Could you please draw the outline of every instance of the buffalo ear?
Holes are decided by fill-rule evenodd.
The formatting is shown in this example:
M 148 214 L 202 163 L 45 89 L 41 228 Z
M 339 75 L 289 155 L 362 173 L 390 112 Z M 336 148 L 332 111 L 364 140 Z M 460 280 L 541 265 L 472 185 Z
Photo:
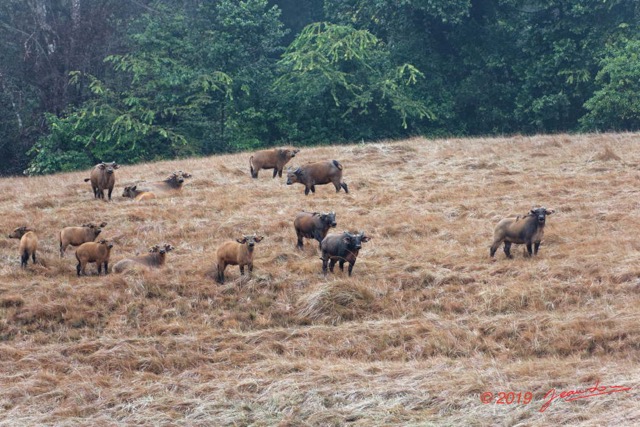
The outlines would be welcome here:
M 102 222 L 100 225 L 100 227 L 104 227 L 108 224 L 106 222 Z
M 137 185 L 133 185 L 135 186 L 131 186 L 130 189 L 131 191 L 135 191 L 137 187 Z
M 102 170 L 103 170 L 107 167 L 106 166 L 104 163 L 100 163 L 102 164 L 97 165 L 98 168 Z
M 247 241 L 245 237 L 241 238 L 243 239 L 236 239 L 237 242 L 241 244 L 245 244 L 246 242 Z
M 363 234 L 362 240 L 361 238 L 362 242 L 366 242 L 370 241 L 371 237 L 369 236 L 364 236 Z
M 554 209 L 553 209 L 545 209 L 546 215 L 550 215 L 556 212 L 555 211 Z
M 115 169 L 119 169 L 120 166 L 115 162 L 112 162 L 112 168 Z
M 264 238 L 264 236 L 257 236 L 254 238 L 255 242 L 259 242 L 263 240 Z
M 301 175 L 302 173 L 302 171 L 300 167 L 299 167 L 293 172 L 297 175 Z
M 535 215 L 536 213 L 534 209 L 532 209 L 530 210 L 530 214 L 531 214 Z

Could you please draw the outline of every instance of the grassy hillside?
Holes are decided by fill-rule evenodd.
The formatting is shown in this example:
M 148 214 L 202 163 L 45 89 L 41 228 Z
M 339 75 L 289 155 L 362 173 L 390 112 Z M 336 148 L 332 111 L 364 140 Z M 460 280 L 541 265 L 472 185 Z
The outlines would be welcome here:
M 36 227 L 40 240 L 39 263 L 21 271 L 16 241 L 0 237 L 0 424 L 113 425 L 350 425 L 631 425 L 640 423 L 640 213 L 640 146 L 637 133 L 604 135 L 519 137 L 501 139 L 423 140 L 303 149 L 291 164 L 336 158 L 344 164 L 344 178 L 351 190 L 348 195 L 323 185 L 306 198 L 300 185 L 287 186 L 264 170 L 257 181 L 249 177 L 248 154 L 121 167 L 112 203 L 94 200 L 84 172 L 42 177 L 0 180 L 0 213 L 3 237 L 20 224 Z M 115 241 L 110 264 L 164 242 L 174 245 L 164 269 L 97 276 L 91 263 L 88 277 L 76 278 L 74 249 L 59 259 L 57 235 L 62 226 L 108 221 L 102 235 Z M 296 251 L 293 218 L 298 211 L 337 211 L 338 230 L 363 230 L 373 239 L 363 245 L 352 278 L 341 272 L 322 277 L 317 243 L 306 241 L 304 251 Z M 501 247 L 493 261 L 488 257 L 494 225 L 505 215 L 526 214 L 534 204 L 557 210 L 548 220 L 538 258 L 523 258 L 524 246 L 513 246 L 514 260 L 506 260 Z M 254 231 L 266 237 L 256 248 L 254 277 L 240 279 L 238 267 L 228 267 L 225 285 L 214 283 L 216 246 Z M 193 173 L 182 193 L 141 204 L 121 197 L 123 186 L 144 179 L 161 179 L 176 169 Z M 542 414 L 539 410 L 549 389 L 564 391 L 592 387 L 598 380 L 601 386 L 624 385 L 632 390 L 568 402 L 557 400 Z M 495 404 L 500 391 L 534 394 L 530 404 Z M 493 404 L 481 404 L 480 394 L 494 392 Z

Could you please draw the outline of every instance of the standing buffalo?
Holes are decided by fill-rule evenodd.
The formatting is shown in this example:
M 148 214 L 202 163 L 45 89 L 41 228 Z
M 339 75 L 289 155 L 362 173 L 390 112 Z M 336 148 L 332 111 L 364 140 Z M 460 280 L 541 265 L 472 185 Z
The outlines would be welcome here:
M 106 163 L 103 162 L 95 165 L 91 172 L 90 178 L 84 179 L 85 182 L 91 181 L 91 185 L 94 193 L 94 197 L 104 199 L 104 190 L 108 190 L 108 199 L 111 200 L 111 196 L 115 183 L 115 170 L 119 168 L 119 166 L 116 162 Z
M 282 178 L 282 173 L 284 166 L 301 150 L 297 149 L 290 149 L 274 148 L 276 149 L 262 150 L 255 153 L 250 158 L 250 170 L 252 178 L 258 178 L 258 174 L 261 169 L 273 169 L 273 179 L 278 175 Z
M 216 254 L 217 264 L 217 281 L 223 284 L 225 279 L 224 272 L 227 265 L 238 265 L 240 270 L 240 274 L 244 276 L 244 266 L 248 266 L 250 276 L 253 270 L 253 264 L 254 246 L 262 240 L 264 236 L 258 236 L 254 233 L 253 235 L 244 236 L 240 239 L 223 243 L 217 250 Z
M 544 228 L 546 220 L 546 216 L 554 213 L 555 211 L 542 208 L 533 209 L 525 216 L 510 217 L 502 219 L 497 225 L 495 229 L 493 243 L 490 250 L 490 256 L 494 257 L 496 251 L 500 243 L 504 241 L 504 251 L 508 259 L 513 257 L 510 252 L 511 244 L 526 244 L 527 250 L 529 256 L 537 254 L 542 239 L 544 235 Z M 532 251 L 532 244 L 534 247 Z
M 103 227 L 104 227 L 108 224 L 104 222 L 99 225 L 96 225 L 91 223 L 82 225 L 81 227 L 66 227 L 61 230 L 59 235 L 60 251 L 60 257 L 63 257 L 66 249 L 69 245 L 74 246 L 78 246 L 86 242 L 93 242 L 101 232 Z
M 20 239 L 19 246 L 19 251 L 21 259 L 21 267 L 26 268 L 30 255 L 34 264 L 36 261 L 36 253 L 38 245 L 38 239 L 34 229 L 24 226 L 17 228 L 7 237 L 14 238 Z
M 294 227 L 298 238 L 297 247 L 301 249 L 303 248 L 303 237 L 311 239 L 316 239 L 320 244 L 327 234 L 330 227 L 331 228 L 336 227 L 336 216 L 335 212 L 323 213 L 317 213 L 301 212 L 296 217 L 294 221 Z
M 339 267 L 342 272 L 345 261 L 349 263 L 348 274 L 350 277 L 355 263 L 363 242 L 368 242 L 371 237 L 365 236 L 364 232 L 353 234 L 346 231 L 341 234 L 330 234 L 325 237 L 321 244 L 322 256 L 321 258 L 323 262 L 322 270 L 325 275 L 327 272 L 327 265 L 329 262 L 329 269 L 332 273 L 336 262 L 339 262 Z
M 347 194 L 349 192 L 347 184 L 342 181 L 342 176 L 343 166 L 336 160 L 325 161 L 309 163 L 294 170 L 289 169 L 287 176 L 287 185 L 291 185 L 295 183 L 302 183 L 305 187 L 305 195 L 308 195 L 310 191 L 315 193 L 315 185 L 320 185 L 333 183 L 338 193 L 342 187 Z
M 76 251 L 76 258 L 78 262 L 76 267 L 77 275 L 86 274 L 86 263 L 96 263 L 99 276 L 101 273 L 102 266 L 104 266 L 105 275 L 108 274 L 108 265 L 110 257 L 110 253 L 113 246 L 113 243 L 103 239 L 98 242 L 87 242 L 80 245 Z

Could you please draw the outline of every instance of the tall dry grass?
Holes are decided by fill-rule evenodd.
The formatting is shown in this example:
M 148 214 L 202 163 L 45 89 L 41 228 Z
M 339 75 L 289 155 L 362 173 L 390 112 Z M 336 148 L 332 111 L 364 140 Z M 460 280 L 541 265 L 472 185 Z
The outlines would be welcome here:
M 640 421 L 638 400 L 640 383 L 640 217 L 639 213 L 640 149 L 637 133 L 472 139 L 414 140 L 304 149 L 292 163 L 329 159 L 341 160 L 351 192 L 336 194 L 331 186 L 318 186 L 316 193 L 305 197 L 301 186 L 286 186 L 283 179 L 249 179 L 248 153 L 123 167 L 118 171 L 114 202 L 94 201 L 89 185 L 81 181 L 89 172 L 0 180 L 0 212 L 3 233 L 25 224 L 35 227 L 40 238 L 39 262 L 21 271 L 16 240 L 0 239 L 0 425 L 358 425 L 637 425 Z M 74 251 L 59 259 L 57 233 L 63 226 L 108 221 L 102 235 L 114 241 L 111 264 L 165 242 L 176 246 L 161 271 L 135 271 L 120 275 L 76 277 Z M 364 230 L 374 238 L 363 246 L 351 278 L 339 271 L 322 277 L 318 250 L 313 241 L 298 252 L 292 221 L 298 211 L 337 211 L 338 229 Z M 517 245 L 514 260 L 506 260 L 500 249 L 494 261 L 488 258 L 493 226 L 505 215 L 526 213 L 534 204 L 554 208 L 538 258 L 526 259 Z M 220 243 L 254 231 L 267 236 L 256 248 L 254 277 L 240 277 L 237 267 L 228 268 L 226 285 L 215 284 L 214 253 Z M 120 197 L 123 186 L 144 179 L 160 179 L 177 169 L 193 173 L 182 193 L 141 204 Z M 631 391 L 569 402 L 556 401 L 543 413 L 539 412 L 546 391 L 588 388 L 594 384 L 631 386 Z M 478 396 L 485 391 L 533 392 L 531 404 L 482 404 Z

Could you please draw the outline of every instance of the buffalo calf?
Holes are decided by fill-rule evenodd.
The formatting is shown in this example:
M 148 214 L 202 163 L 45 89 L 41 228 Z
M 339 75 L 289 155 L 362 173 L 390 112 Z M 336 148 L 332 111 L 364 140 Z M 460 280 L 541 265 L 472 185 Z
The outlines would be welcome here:
M 216 253 L 217 265 L 217 281 L 223 284 L 225 279 L 224 275 L 224 271 L 227 265 L 238 265 L 240 270 L 240 274 L 244 276 L 244 265 L 248 266 L 249 276 L 253 269 L 253 264 L 254 246 L 263 239 L 263 236 L 258 236 L 255 234 L 246 236 L 234 241 L 229 241 L 224 243 L 218 248 Z
M 250 170 L 252 178 L 258 178 L 258 174 L 261 169 L 273 169 L 273 179 L 278 175 L 282 178 L 282 173 L 284 166 L 301 150 L 297 149 L 290 149 L 276 148 L 274 149 L 257 151 L 250 158 Z
M 169 244 L 163 245 L 156 245 L 151 248 L 150 249 L 148 254 L 121 260 L 114 265 L 113 270 L 116 273 L 120 273 L 126 270 L 134 268 L 137 266 L 142 266 L 152 268 L 160 268 L 166 263 L 166 254 L 175 248 Z
M 31 257 L 34 264 L 36 261 L 36 253 L 38 245 L 38 239 L 34 229 L 24 226 L 15 229 L 12 233 L 7 236 L 10 238 L 15 238 L 20 239 L 19 246 L 19 251 L 21 259 L 21 267 L 26 268 L 29 257 Z
M 104 266 L 105 274 L 108 274 L 108 266 L 111 250 L 114 244 L 104 239 L 98 242 L 87 242 L 80 245 L 76 251 L 76 258 L 78 262 L 76 269 L 78 277 L 82 274 L 86 275 L 86 263 L 96 263 L 98 275 L 100 275 L 102 266 Z

